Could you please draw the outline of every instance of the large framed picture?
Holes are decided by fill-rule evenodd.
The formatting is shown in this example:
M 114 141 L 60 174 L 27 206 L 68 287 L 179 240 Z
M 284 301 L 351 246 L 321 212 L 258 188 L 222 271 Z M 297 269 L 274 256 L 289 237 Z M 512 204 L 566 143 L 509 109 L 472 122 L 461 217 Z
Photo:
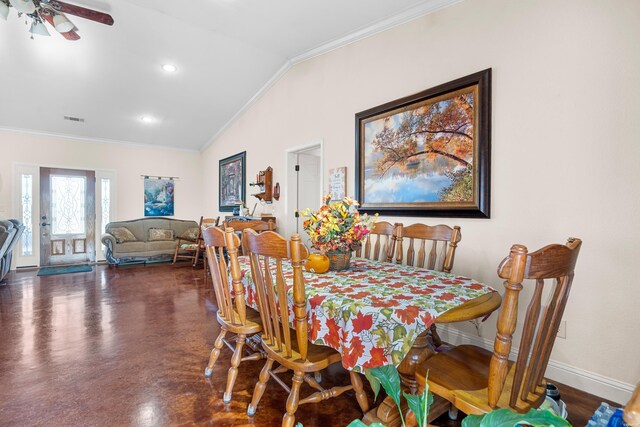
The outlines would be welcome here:
M 490 168 L 491 68 L 356 114 L 356 198 L 364 212 L 398 216 L 459 217 L 490 218 Z
M 246 192 L 245 180 L 246 178 L 246 151 L 226 158 L 219 161 L 219 210 L 223 212 L 227 211 L 231 211 L 240 204 L 245 202 Z

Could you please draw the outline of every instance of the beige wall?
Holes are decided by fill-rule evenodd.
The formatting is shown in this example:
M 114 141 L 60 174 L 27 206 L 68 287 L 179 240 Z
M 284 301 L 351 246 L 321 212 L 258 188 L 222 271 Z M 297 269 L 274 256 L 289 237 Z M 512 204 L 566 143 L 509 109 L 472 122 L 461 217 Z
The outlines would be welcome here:
M 637 188 L 640 172 L 637 163 L 640 153 L 640 95 L 639 2 L 632 0 L 615 2 L 575 0 L 550 1 L 470 0 L 296 65 L 255 102 L 203 153 L 204 193 L 213 196 L 206 200 L 205 211 L 217 210 L 218 160 L 247 149 L 248 177 L 270 164 L 274 169 L 274 181 L 285 182 L 285 150 L 321 139 L 324 143 L 324 169 L 348 165 L 348 193 L 354 193 L 354 113 L 489 67 L 493 68 L 492 167 L 492 216 L 490 220 L 412 218 L 391 218 L 406 223 L 418 221 L 461 225 L 463 237 L 454 270 L 500 288 L 495 268 L 513 243 L 522 243 L 533 249 L 574 236 L 584 239 L 571 298 L 566 311 L 567 339 L 557 341 L 553 355 L 556 371 L 564 369 L 575 377 L 572 383 L 602 395 L 597 384 L 625 391 L 640 379 L 640 322 L 638 289 L 633 268 L 640 257 L 640 200 Z M 485 337 L 493 336 L 495 316 L 481 328 Z M 275 214 L 282 220 L 286 201 L 275 202 Z M 473 328 L 462 325 L 463 333 L 474 334 Z
M 116 205 L 117 209 L 115 220 L 123 220 L 144 217 L 143 198 L 143 180 L 140 175 L 170 176 L 179 177 L 175 184 L 175 218 L 199 220 L 202 208 L 200 193 L 201 172 L 200 165 L 200 154 L 196 152 L 168 149 L 160 149 L 113 143 L 98 143 L 48 136 L 13 132 L 0 130 L 0 217 L 11 217 L 16 214 L 13 210 L 12 179 L 13 164 L 19 163 L 80 169 L 114 171 L 116 175 L 117 195 Z

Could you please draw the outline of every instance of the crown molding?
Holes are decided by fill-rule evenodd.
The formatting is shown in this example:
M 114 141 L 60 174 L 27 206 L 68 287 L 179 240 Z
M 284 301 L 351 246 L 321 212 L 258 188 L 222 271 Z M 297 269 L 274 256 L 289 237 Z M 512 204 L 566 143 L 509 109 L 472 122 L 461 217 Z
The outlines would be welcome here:
M 0 132 L 50 137 L 60 139 L 100 144 L 108 144 L 135 147 L 148 149 L 167 150 L 197 153 L 201 150 L 195 149 L 191 149 L 172 146 L 159 146 L 154 144 L 150 144 L 128 141 L 124 141 L 101 138 L 88 137 L 84 137 L 66 134 L 19 128 L 15 128 L 0 126 Z
M 315 48 L 309 50 L 286 61 L 284 65 L 233 115 L 207 142 L 199 151 L 202 152 L 209 148 L 224 131 L 255 102 L 263 96 L 292 66 L 321 55 L 374 35 L 404 24 L 420 17 L 437 11 L 464 1 L 465 0 L 432 0 L 418 6 L 411 8 L 391 17 L 377 22 L 371 25 L 356 31 L 348 35 L 323 44 Z
M 399 26 L 423 16 L 427 15 L 461 2 L 465 0 L 432 0 L 420 5 L 408 9 L 400 13 L 389 18 L 384 19 L 347 35 L 316 47 L 292 58 L 290 61 L 294 65 L 324 54 L 390 29 Z

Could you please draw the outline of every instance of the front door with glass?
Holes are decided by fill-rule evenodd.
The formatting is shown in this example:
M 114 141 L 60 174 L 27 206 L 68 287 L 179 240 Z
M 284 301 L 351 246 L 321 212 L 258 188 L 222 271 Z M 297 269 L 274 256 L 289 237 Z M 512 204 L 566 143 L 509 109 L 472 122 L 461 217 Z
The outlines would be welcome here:
M 95 172 L 89 171 L 45 168 L 40 168 L 40 266 L 88 263 L 95 261 Z

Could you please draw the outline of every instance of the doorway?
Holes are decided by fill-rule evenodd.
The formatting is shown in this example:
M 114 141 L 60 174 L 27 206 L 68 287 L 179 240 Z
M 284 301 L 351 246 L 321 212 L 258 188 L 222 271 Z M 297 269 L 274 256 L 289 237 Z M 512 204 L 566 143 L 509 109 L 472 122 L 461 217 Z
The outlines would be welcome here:
M 39 218 L 40 240 L 40 266 L 80 264 L 95 262 L 95 172 L 91 171 L 40 167 L 40 214 Z
M 322 141 L 311 145 L 293 150 L 287 153 L 288 184 L 287 189 L 287 214 L 289 235 L 299 233 L 305 245 L 310 248 L 310 240 L 302 227 L 302 219 L 297 213 L 307 208 L 318 210 L 322 202 L 323 177 L 322 170 Z

